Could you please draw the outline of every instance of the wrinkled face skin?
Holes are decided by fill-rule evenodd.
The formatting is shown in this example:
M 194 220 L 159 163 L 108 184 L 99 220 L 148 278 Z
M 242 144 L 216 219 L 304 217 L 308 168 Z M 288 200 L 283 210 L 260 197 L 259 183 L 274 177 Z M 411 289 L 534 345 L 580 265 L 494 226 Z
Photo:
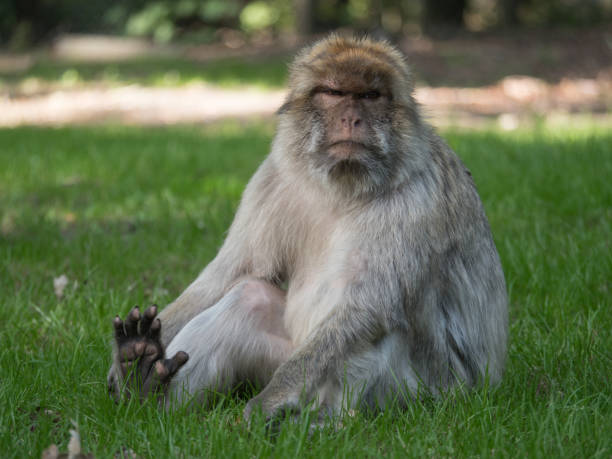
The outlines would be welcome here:
M 309 150 L 313 157 L 315 166 L 328 174 L 329 178 L 346 185 L 360 185 L 374 186 L 386 180 L 391 164 L 391 109 L 392 95 L 385 81 L 384 75 L 374 69 L 365 68 L 357 62 L 343 62 L 344 65 L 334 65 L 316 80 L 316 84 L 311 91 L 309 104 L 314 116 Z
M 317 180 L 343 194 L 356 197 L 383 192 L 391 186 L 393 177 L 396 172 L 401 150 L 401 136 L 396 133 L 407 131 L 403 126 L 407 104 L 396 98 L 394 92 L 407 78 L 394 60 L 383 52 L 352 42 L 336 42 L 321 50 L 316 50 L 298 60 L 292 71 L 292 84 L 294 88 L 287 102 L 280 111 L 282 117 L 280 126 L 288 126 L 285 132 L 293 141 L 297 161 L 306 167 Z M 404 94 L 411 92 L 400 87 Z
M 398 183 L 406 169 L 404 162 L 410 160 L 409 147 L 419 127 L 418 109 L 412 97 L 413 81 L 403 55 L 390 44 L 366 38 L 331 36 L 300 53 L 290 68 L 290 95 L 279 112 L 280 118 L 277 144 L 281 146 L 282 155 L 303 171 L 334 193 L 356 198 L 361 198 L 384 193 Z
M 316 111 L 321 114 L 325 131 L 322 147 L 331 157 L 340 161 L 358 159 L 360 155 L 370 150 L 379 150 L 383 153 L 387 146 L 377 137 L 377 133 L 385 135 L 385 124 L 391 123 L 385 114 L 390 98 L 384 89 L 364 82 L 350 85 L 348 81 L 324 81 L 312 91 L 312 104 Z

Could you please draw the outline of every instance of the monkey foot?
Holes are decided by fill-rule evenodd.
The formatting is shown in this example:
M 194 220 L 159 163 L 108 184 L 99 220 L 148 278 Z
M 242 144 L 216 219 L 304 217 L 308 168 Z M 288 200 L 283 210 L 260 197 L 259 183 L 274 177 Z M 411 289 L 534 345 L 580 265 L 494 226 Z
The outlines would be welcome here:
M 151 305 L 142 315 L 138 307 L 134 307 L 128 314 L 124 322 L 118 315 L 113 321 L 117 351 L 117 355 L 114 367 L 115 371 L 109 375 L 109 390 L 118 395 L 124 387 L 128 396 L 137 393 L 141 399 L 152 393 L 163 394 L 173 376 L 187 361 L 189 357 L 185 352 L 179 351 L 173 357 L 166 359 L 164 348 L 160 340 L 161 328 L 161 322 L 157 315 L 157 306 Z

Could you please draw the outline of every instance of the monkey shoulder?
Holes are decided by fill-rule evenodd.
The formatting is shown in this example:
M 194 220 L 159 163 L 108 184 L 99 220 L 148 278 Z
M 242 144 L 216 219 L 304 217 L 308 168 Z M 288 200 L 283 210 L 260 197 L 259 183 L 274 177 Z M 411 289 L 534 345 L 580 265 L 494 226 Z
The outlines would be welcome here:
M 462 225 L 467 228 L 473 225 L 479 225 L 486 219 L 482 203 L 471 173 L 453 149 L 440 137 L 436 134 L 432 134 L 430 138 L 429 149 L 431 159 L 429 163 L 430 189 L 432 200 L 432 216 L 437 219 L 441 218 L 449 224 Z
M 371 245 L 383 249 L 391 259 L 407 260 L 406 253 L 424 260 L 481 243 L 484 239 L 488 245 L 492 239 L 485 213 L 470 172 L 453 150 L 437 135 L 433 134 L 429 139 L 428 159 L 421 168 L 409 175 L 401 184 L 373 202 L 361 218 L 357 229 L 362 238 L 371 239 Z

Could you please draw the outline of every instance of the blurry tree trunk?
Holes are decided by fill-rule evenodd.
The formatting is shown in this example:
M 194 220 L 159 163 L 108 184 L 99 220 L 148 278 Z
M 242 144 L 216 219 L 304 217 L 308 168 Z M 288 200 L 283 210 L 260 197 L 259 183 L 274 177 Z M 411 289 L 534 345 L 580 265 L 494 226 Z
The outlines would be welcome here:
M 11 39 L 20 42 L 18 48 L 22 45 L 29 45 L 45 37 L 59 25 L 61 20 L 58 9 L 53 7 L 53 3 L 39 0 L 13 0 L 12 2 L 16 22 L 16 26 L 13 32 L 16 36 Z
M 424 14 L 423 21 L 425 30 L 429 32 L 433 30 L 439 29 L 458 28 L 463 27 L 464 23 L 463 17 L 467 4 L 467 0 L 424 0 Z
M 296 21 L 296 30 L 299 35 L 303 37 L 307 36 L 313 33 L 314 29 L 314 0 L 293 0 L 294 4 L 295 17 Z
M 519 24 L 518 15 L 518 7 L 520 3 L 520 0 L 502 0 L 501 2 L 502 4 L 503 24 L 507 26 L 513 26 Z
M 370 0 L 369 17 L 369 26 L 371 30 L 376 31 L 382 31 L 383 27 L 382 26 L 382 0 Z

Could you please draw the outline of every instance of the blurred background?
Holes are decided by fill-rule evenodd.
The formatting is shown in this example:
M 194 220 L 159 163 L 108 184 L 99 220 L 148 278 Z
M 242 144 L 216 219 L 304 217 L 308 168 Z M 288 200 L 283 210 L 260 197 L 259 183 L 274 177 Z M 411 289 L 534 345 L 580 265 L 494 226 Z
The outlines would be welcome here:
M 283 99 L 287 64 L 300 46 L 332 30 L 371 34 L 390 39 L 406 53 L 417 78 L 417 96 L 434 124 L 478 125 L 495 121 L 504 129 L 514 129 L 522 123 L 584 119 L 608 124 L 612 95 L 612 0 L 165 0 L 1 0 L 0 5 L 0 126 L 109 122 L 141 124 L 167 124 L 185 122 L 203 122 L 230 117 L 270 116 Z

